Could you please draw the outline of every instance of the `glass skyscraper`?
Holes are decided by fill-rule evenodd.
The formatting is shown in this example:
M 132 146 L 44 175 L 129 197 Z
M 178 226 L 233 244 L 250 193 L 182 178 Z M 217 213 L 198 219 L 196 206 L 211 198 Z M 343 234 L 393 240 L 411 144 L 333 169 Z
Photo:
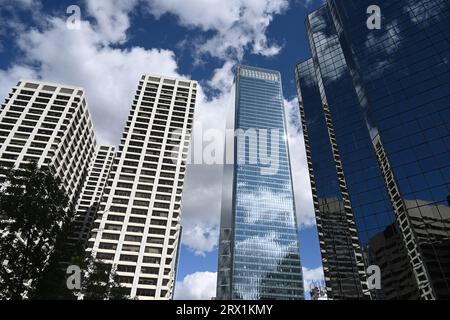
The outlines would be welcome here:
M 296 71 L 301 113 L 328 297 L 334 299 L 450 299 L 450 33 L 449 2 L 445 0 L 389 0 L 376 3 L 371 0 L 329 0 L 326 5 L 309 15 L 306 21 L 312 58 L 297 65 Z M 381 8 L 381 30 L 367 28 L 367 8 L 375 3 Z M 368 286 L 366 270 L 371 265 L 379 266 L 381 271 L 381 288 L 371 290 Z
M 224 172 L 219 254 L 217 293 L 217 299 L 248 299 L 252 300 L 273 299 L 287 300 L 300 299 L 304 297 L 293 189 L 290 165 L 282 93 L 280 72 L 244 66 L 237 66 L 235 78 L 234 97 L 235 103 L 229 112 L 226 128 L 234 133 L 233 146 L 225 157 L 233 161 L 226 161 Z

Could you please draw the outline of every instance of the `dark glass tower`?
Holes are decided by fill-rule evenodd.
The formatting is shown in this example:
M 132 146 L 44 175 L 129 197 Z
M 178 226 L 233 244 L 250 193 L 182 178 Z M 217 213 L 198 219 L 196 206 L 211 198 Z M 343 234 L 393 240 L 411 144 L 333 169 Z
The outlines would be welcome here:
M 313 58 L 299 64 L 296 69 L 300 106 L 328 296 L 335 299 L 373 298 L 378 299 L 450 299 L 450 293 L 450 33 L 449 2 L 445 0 L 390 0 L 374 3 L 370 0 L 329 0 L 326 5 L 309 15 L 306 22 Z M 368 290 L 365 269 L 371 265 L 378 265 L 381 271 L 381 290 Z M 370 30 L 366 24 L 368 7 L 376 3 L 381 9 L 381 30 Z
M 269 299 L 291 300 L 304 298 L 302 272 L 300 261 L 295 207 L 286 131 L 280 73 L 275 71 L 243 66 L 238 66 L 236 70 L 234 94 L 235 102 L 227 120 L 227 130 L 237 134 L 233 140 L 233 146 L 226 155 L 227 160 L 224 169 L 224 177 L 220 237 L 217 294 L 217 299 L 248 299 L 252 300 Z M 268 149 L 274 170 L 268 170 L 268 162 L 264 161 Z

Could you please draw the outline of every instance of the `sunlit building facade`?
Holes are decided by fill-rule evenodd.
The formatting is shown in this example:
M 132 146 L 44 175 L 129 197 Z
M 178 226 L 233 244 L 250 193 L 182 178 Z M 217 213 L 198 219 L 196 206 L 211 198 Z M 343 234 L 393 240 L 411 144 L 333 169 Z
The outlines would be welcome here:
M 13 168 L 22 168 L 31 162 L 35 162 L 39 166 L 49 166 L 54 174 L 60 178 L 62 186 L 70 200 L 75 203 L 81 190 L 96 148 L 96 140 L 93 125 L 86 100 L 85 92 L 83 88 L 38 81 L 21 80 L 13 88 L 1 106 L 0 121 L 0 168 L 4 169 Z
M 217 292 L 217 299 L 244 299 L 255 300 L 274 299 L 285 300 L 304 299 L 302 272 L 299 254 L 298 234 L 288 147 L 286 136 L 286 127 L 280 75 L 277 71 L 268 70 L 244 66 L 236 66 L 234 93 L 235 105 L 228 111 L 227 128 L 236 134 L 232 150 L 227 150 L 226 158 L 234 160 L 225 162 L 223 181 Z M 271 150 L 271 160 L 277 162 L 276 170 L 267 170 L 268 162 L 261 159 L 266 150 Z M 264 132 L 270 132 L 265 137 Z
M 76 212 L 71 233 L 69 237 L 69 242 L 76 244 L 85 245 L 88 238 L 99 207 L 103 192 L 111 170 L 116 148 L 114 146 L 104 145 L 100 145 L 96 151 L 83 184 L 75 209 Z
M 154 299 L 169 299 L 173 297 L 181 231 L 181 205 L 187 160 L 197 92 L 197 82 L 167 77 L 144 75 L 140 80 L 115 158 L 106 184 L 86 250 L 96 258 L 110 264 L 117 273 L 119 282 L 130 298 L 143 300 Z

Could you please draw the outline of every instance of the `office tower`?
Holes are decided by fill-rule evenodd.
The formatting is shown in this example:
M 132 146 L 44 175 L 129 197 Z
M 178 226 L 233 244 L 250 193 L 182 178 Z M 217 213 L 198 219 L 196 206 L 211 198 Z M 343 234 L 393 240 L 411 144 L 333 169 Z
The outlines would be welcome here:
M 236 139 L 232 139 L 233 147 L 227 148 L 226 161 L 224 167 L 219 251 L 217 299 L 273 299 L 288 300 L 304 298 L 302 273 L 299 254 L 298 234 L 288 148 L 286 136 L 286 127 L 280 73 L 275 71 L 243 66 L 237 66 L 234 86 L 235 104 L 229 111 L 226 130 L 236 134 Z M 269 149 L 273 161 L 264 161 Z M 275 170 L 267 170 L 271 164 Z
M 46 83 L 39 81 L 25 81 L 21 80 L 13 89 L 2 105 L 0 117 L 0 168 L 19 168 L 32 161 L 36 162 L 39 166 L 48 165 L 61 180 L 63 187 L 72 202 L 76 201 L 91 160 L 94 154 L 96 143 L 95 135 L 83 88 Z
M 312 57 L 297 66 L 296 71 L 301 113 L 321 248 L 328 297 L 334 299 L 366 298 L 381 299 L 450 299 L 450 211 L 448 202 L 450 191 L 450 85 L 448 52 L 450 36 L 449 21 L 449 2 L 444 0 L 398 1 L 384 1 L 378 4 L 381 11 L 381 30 L 367 27 L 367 8 L 374 3 L 367 0 L 350 1 L 329 0 L 326 5 L 309 15 L 306 22 Z M 367 288 L 367 276 L 363 271 L 371 265 L 379 265 L 381 272 L 381 289 Z M 331 217 L 329 203 L 333 203 L 331 211 L 340 219 L 343 232 L 336 235 L 332 227 L 323 222 Z M 343 263 L 338 257 L 343 250 L 353 254 Z M 347 286 L 350 277 L 355 286 Z M 348 263 L 353 263 L 353 270 L 348 269 Z M 335 247 L 330 245 L 335 242 L 342 244 Z
M 97 148 L 86 177 L 75 209 L 76 213 L 73 225 L 73 231 L 69 238 L 69 242 L 85 245 L 87 240 L 95 218 L 112 165 L 115 153 L 115 146 L 101 145 Z
M 197 82 L 170 78 L 144 75 L 140 81 L 110 174 L 93 228 L 87 251 L 97 258 L 111 264 L 118 274 L 121 285 L 126 288 L 131 298 L 146 299 L 172 299 L 180 237 L 180 213 L 187 158 L 197 90 Z
M 365 268 L 362 250 L 358 239 L 353 212 L 345 177 L 343 175 L 343 166 L 336 141 L 336 136 L 330 118 L 329 112 L 325 115 L 325 107 L 322 107 L 321 96 L 312 59 L 297 66 L 298 84 L 301 89 L 300 102 L 300 110 L 312 191 L 324 271 L 329 299 L 364 299 L 370 297 L 366 283 Z M 378 181 L 379 185 L 383 181 Z

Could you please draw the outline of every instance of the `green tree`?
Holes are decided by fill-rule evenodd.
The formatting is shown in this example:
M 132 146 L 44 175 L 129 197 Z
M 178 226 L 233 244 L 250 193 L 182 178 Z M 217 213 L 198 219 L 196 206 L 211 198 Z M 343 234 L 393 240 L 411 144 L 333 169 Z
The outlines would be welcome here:
M 74 216 L 74 211 L 65 192 L 61 188 L 61 183 L 52 173 L 48 167 L 39 168 L 34 162 L 23 169 L 9 169 L 2 181 L 0 191 L 0 299 L 26 299 L 36 297 L 36 292 L 43 292 L 51 290 L 48 286 L 53 282 L 61 283 L 58 277 L 48 278 L 52 270 L 57 270 L 63 257 L 63 249 L 72 220 Z

